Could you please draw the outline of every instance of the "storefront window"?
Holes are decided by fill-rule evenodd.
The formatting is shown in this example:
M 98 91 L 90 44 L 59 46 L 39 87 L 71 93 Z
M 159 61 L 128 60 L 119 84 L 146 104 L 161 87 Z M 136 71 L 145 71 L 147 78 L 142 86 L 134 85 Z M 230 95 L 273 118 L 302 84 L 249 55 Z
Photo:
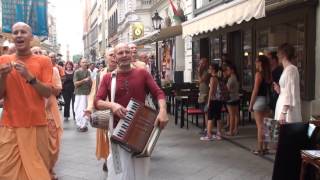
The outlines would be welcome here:
M 222 34 L 221 41 L 222 54 L 227 54 L 227 36 L 225 33 L 223 36 Z
M 297 57 L 293 63 L 297 66 L 300 74 L 300 83 L 301 95 L 304 95 L 305 91 L 305 72 L 304 70 L 306 58 L 305 46 L 305 25 L 303 21 L 295 21 L 293 22 L 289 22 L 281 24 L 271 26 L 257 31 L 257 54 L 264 54 L 271 51 L 276 51 L 279 46 L 284 43 L 289 43 L 295 47 Z
M 210 56 L 211 57 L 210 61 L 211 63 L 215 63 L 219 64 L 220 60 L 220 43 L 218 35 L 217 37 L 214 37 L 210 38 L 210 43 L 211 47 Z
M 194 81 L 198 79 L 197 68 L 199 63 L 200 57 L 200 40 L 197 40 L 192 42 L 192 68 L 193 66 L 192 71 L 192 81 Z
M 252 39 L 251 30 L 245 30 L 243 33 L 243 61 L 242 65 L 243 69 L 242 74 L 243 79 L 242 82 L 242 89 L 248 91 L 249 91 L 252 89 L 253 79 L 252 69 L 253 71 L 252 62 Z

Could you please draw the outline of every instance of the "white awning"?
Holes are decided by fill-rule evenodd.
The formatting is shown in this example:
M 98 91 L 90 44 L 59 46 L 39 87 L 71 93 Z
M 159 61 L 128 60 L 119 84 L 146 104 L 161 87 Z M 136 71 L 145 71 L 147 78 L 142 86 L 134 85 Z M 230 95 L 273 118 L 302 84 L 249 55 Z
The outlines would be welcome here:
M 183 31 L 182 36 L 184 37 L 189 36 L 193 36 L 198 34 L 207 32 L 212 31 L 215 29 L 222 28 L 226 26 L 231 26 L 236 23 L 239 24 L 244 21 L 248 21 L 254 18 L 258 19 L 265 16 L 265 0 L 235 0 L 222 5 L 216 7 L 194 18 L 189 21 L 182 23 Z

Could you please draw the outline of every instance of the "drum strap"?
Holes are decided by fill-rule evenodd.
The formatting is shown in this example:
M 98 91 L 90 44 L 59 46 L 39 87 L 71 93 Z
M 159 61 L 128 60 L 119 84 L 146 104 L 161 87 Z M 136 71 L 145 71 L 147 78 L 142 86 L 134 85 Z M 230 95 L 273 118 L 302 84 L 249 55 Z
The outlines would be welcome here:
M 113 162 L 114 167 L 116 175 L 122 172 L 121 164 L 120 155 L 118 147 L 119 145 L 116 144 L 111 141 L 110 140 L 111 144 L 111 150 Z M 115 98 L 116 86 L 116 71 L 113 71 L 111 75 L 112 76 L 111 85 L 111 102 L 114 102 Z M 110 135 L 109 140 L 113 132 L 114 128 L 113 127 L 114 121 L 114 117 L 112 114 L 109 121 L 109 127 Z

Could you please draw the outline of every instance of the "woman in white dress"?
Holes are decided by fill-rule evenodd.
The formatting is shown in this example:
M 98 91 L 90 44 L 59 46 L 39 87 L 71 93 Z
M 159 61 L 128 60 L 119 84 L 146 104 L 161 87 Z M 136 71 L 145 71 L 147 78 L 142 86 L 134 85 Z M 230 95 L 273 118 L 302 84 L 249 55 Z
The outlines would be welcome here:
M 278 57 L 283 66 L 284 69 L 278 84 L 274 83 L 274 88 L 277 93 L 279 93 L 279 97 L 277 101 L 275 113 L 275 119 L 280 121 L 281 123 L 285 123 L 302 122 L 301 110 L 300 95 L 300 90 L 299 73 L 297 67 L 292 64 L 292 61 L 295 57 L 295 48 L 287 43 L 281 45 L 278 49 Z

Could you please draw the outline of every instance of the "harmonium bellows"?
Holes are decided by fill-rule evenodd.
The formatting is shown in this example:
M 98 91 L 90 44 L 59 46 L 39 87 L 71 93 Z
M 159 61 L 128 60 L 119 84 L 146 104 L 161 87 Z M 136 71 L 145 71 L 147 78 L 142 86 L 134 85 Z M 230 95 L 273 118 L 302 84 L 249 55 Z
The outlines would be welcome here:
M 123 148 L 132 153 L 139 156 L 150 156 L 153 149 L 158 138 L 160 134 L 160 129 L 154 126 L 154 125 L 158 112 L 150 107 L 145 106 L 145 104 L 136 100 L 132 98 L 129 102 L 127 106 L 127 112 L 126 116 L 122 119 L 120 119 L 111 137 L 111 140 L 116 143 L 120 144 Z

